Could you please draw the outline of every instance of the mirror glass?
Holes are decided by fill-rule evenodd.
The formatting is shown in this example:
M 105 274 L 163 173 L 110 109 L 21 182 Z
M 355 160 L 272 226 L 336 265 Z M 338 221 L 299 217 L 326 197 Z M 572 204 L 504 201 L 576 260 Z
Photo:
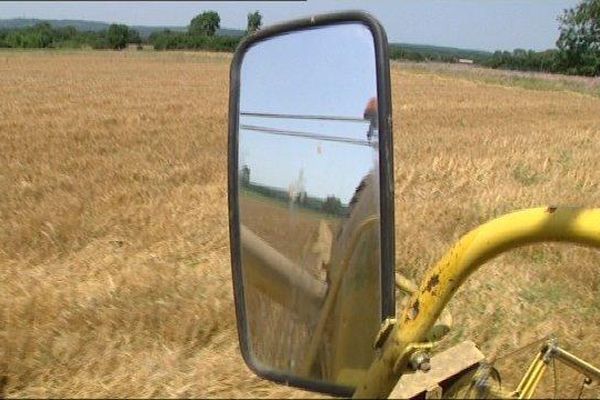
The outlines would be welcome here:
M 381 278 L 380 196 L 376 58 L 373 34 L 365 24 L 354 22 L 311 28 L 271 37 L 253 44 L 244 55 L 241 65 L 238 130 L 238 191 L 240 248 L 247 357 L 256 370 L 312 382 L 316 381 L 353 389 L 364 375 L 373 358 L 373 342 L 382 320 Z

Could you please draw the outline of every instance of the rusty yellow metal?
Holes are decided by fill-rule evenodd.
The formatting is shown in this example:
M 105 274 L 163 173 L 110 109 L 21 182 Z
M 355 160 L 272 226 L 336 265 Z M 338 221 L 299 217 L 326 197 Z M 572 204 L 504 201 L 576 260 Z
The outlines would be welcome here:
M 525 245 L 542 242 L 565 242 L 600 248 L 600 209 L 565 208 L 559 207 L 544 207 L 519 211 L 500 217 L 482 225 L 463 236 L 427 274 L 418 291 L 414 295 L 372 364 L 363 381 L 356 389 L 354 398 L 383 398 L 388 396 L 400 377 L 405 372 L 410 354 L 410 344 L 422 342 L 433 325 L 455 292 L 478 267 L 502 252 Z

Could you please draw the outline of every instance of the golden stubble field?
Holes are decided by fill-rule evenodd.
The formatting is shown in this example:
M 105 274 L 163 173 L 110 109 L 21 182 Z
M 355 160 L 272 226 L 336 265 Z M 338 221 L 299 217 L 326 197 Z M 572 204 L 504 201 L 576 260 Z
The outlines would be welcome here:
M 112 52 L 38 52 L 0 52 L 0 375 L 9 379 L 4 392 L 10 397 L 175 397 L 306 396 L 305 392 L 270 384 L 252 376 L 238 352 L 230 275 L 226 175 L 226 147 L 229 55 L 196 53 Z M 491 83 L 476 76 L 395 63 L 392 69 L 395 126 L 396 254 L 399 269 L 416 279 L 460 236 L 483 221 L 515 209 L 548 204 L 600 206 L 600 99 L 582 92 L 537 90 Z M 544 245 L 514 251 L 495 260 L 479 271 L 451 304 L 456 326 L 448 342 L 470 337 L 497 357 L 555 331 L 566 347 L 596 362 L 600 361 L 600 252 L 564 245 Z M 580 379 L 559 368 L 559 395 L 577 397 Z M 525 366 L 513 357 L 502 362 L 515 368 L 506 374 L 506 386 Z M 548 372 L 545 393 L 552 394 L 552 372 Z M 597 389 L 584 392 L 584 396 L 599 397 Z

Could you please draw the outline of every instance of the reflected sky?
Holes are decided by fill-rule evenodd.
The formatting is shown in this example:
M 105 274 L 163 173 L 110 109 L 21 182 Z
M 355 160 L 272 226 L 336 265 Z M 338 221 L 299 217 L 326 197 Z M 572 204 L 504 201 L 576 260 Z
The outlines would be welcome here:
M 370 121 L 362 119 L 367 101 L 377 95 L 375 56 L 372 34 L 365 25 L 354 23 L 303 31 L 292 35 L 285 35 L 259 43 L 248 50 L 243 62 L 241 73 L 240 106 L 241 113 L 258 113 L 308 115 L 322 115 L 355 119 L 351 121 L 327 120 L 303 120 L 291 118 L 268 118 L 257 116 L 240 116 L 239 167 L 248 166 L 251 171 L 250 182 L 278 188 L 286 189 L 302 175 L 304 187 L 308 195 L 323 198 L 333 194 L 347 205 L 361 179 L 376 166 L 378 153 L 376 137 L 369 142 L 367 136 Z M 244 125 L 292 132 L 307 133 L 309 137 L 293 137 L 245 129 Z M 332 141 L 321 136 L 348 141 L 356 141 L 352 143 Z

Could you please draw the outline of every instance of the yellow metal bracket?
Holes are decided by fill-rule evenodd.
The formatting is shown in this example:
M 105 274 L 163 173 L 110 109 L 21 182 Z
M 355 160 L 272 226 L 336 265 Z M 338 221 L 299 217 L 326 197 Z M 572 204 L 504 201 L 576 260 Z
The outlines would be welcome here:
M 370 367 L 363 381 L 356 389 L 353 397 L 362 398 L 383 398 L 387 397 L 400 377 L 408 367 L 409 361 L 407 349 L 411 343 L 423 342 L 427 334 L 455 292 L 477 268 L 500 253 L 525 245 L 542 242 L 565 242 L 600 248 L 600 209 L 543 207 L 519 211 L 500 217 L 480 226 L 463 236 L 429 272 L 392 329 Z
M 551 359 L 551 353 L 552 349 L 548 347 L 539 352 L 538 353 L 521 380 L 516 390 L 510 396 L 519 399 L 531 399 Z

